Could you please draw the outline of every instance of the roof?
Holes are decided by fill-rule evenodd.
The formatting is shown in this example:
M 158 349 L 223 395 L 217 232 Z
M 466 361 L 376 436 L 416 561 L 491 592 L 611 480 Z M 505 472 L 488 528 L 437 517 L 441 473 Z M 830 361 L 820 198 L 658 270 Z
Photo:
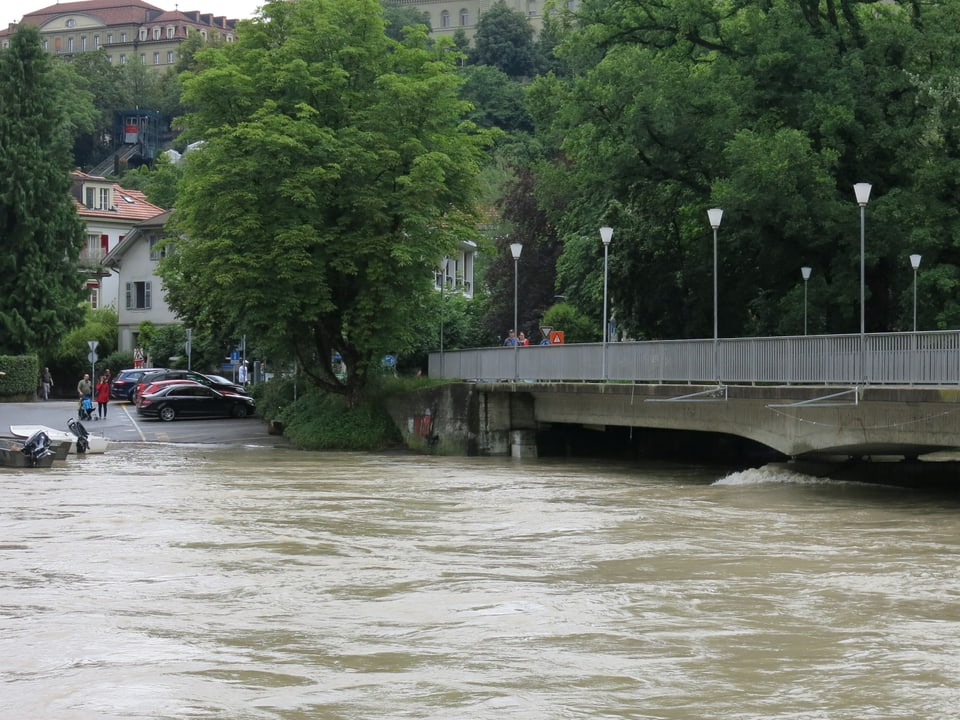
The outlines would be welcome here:
M 161 211 L 161 213 L 139 223 L 130 230 L 120 241 L 116 246 L 105 255 L 102 261 L 103 265 L 113 267 L 117 266 L 120 260 L 127 252 L 131 248 L 136 244 L 147 229 L 154 228 L 162 228 L 166 223 L 171 215 L 172 211 Z
M 74 184 L 88 181 L 102 183 L 110 183 L 113 190 L 113 209 L 107 210 L 87 208 L 77 197 L 77 191 L 73 195 L 74 203 L 80 217 L 87 220 L 100 219 L 114 221 L 126 221 L 132 225 L 148 220 L 166 212 L 163 208 L 154 205 L 148 201 L 145 194 L 141 191 L 125 189 L 118 184 L 101 177 L 93 176 L 76 170 L 73 174 Z
M 36 25 L 42 25 L 58 17 L 68 14 L 82 14 L 94 16 L 100 20 L 106 25 L 112 25 L 145 22 L 150 11 L 156 14 L 166 12 L 162 9 L 143 0 L 81 0 L 76 2 L 59 3 L 25 14 L 21 21 Z

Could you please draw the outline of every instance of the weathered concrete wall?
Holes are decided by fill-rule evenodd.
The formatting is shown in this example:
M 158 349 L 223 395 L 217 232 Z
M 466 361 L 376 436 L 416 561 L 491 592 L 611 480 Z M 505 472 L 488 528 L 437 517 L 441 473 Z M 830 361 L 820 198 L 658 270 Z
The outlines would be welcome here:
M 607 426 L 638 427 L 723 433 L 749 438 L 791 457 L 893 455 L 913 456 L 960 446 L 960 389 L 953 388 L 781 386 L 730 386 L 716 395 L 695 395 L 709 387 L 680 385 L 572 383 L 458 383 L 431 388 L 394 399 L 391 412 L 409 447 L 450 455 L 512 455 L 525 458 L 536 454 L 536 429 L 559 423 L 602 429 Z
M 388 408 L 407 445 L 412 449 L 447 455 L 482 456 L 514 455 L 520 457 L 536 455 L 534 435 L 536 424 L 532 397 L 526 393 L 496 391 L 492 392 L 479 391 L 474 383 L 454 383 L 421 390 L 390 398 Z

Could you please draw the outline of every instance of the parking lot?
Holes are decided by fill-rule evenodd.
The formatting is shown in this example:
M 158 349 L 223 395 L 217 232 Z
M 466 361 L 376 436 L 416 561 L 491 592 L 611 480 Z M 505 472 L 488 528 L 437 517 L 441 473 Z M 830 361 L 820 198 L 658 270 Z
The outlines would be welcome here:
M 151 442 L 257 445 L 286 445 L 282 437 L 270 435 L 264 422 L 259 418 L 188 419 L 165 422 L 138 418 L 135 406 L 128 402 L 109 402 L 107 419 L 84 422 L 84 426 L 91 435 L 100 435 L 114 442 Z M 25 403 L 0 403 L 0 435 L 9 435 L 9 425 L 44 425 L 68 432 L 67 420 L 77 416 L 77 402 L 70 400 L 51 400 Z

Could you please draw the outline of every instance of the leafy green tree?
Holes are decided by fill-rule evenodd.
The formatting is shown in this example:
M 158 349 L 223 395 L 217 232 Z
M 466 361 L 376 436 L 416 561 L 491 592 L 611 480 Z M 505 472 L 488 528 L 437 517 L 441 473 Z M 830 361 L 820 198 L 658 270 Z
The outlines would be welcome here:
M 62 65 L 75 73 L 82 87 L 92 95 L 92 101 L 96 114 L 90 129 L 78 133 L 74 148 L 75 165 L 79 167 L 94 165 L 107 156 L 112 149 L 110 140 L 112 136 L 114 111 L 129 106 L 124 93 L 124 85 L 121 67 L 110 62 L 104 48 L 95 51 L 79 53 L 65 56 Z M 73 104 L 72 98 L 68 106 Z
M 389 37 L 397 41 L 402 41 L 405 27 L 421 25 L 430 30 L 429 14 L 411 6 L 395 5 L 389 2 L 383 2 L 384 18 L 386 22 L 386 32 Z
M 523 86 L 517 81 L 513 80 L 496 67 L 485 65 L 465 67 L 463 73 L 466 81 L 462 90 L 463 97 L 471 102 L 475 108 L 470 117 L 479 127 L 498 128 L 510 133 L 519 132 L 532 132 L 533 128 L 532 122 L 524 107 L 524 95 Z
M 546 76 L 535 81 L 528 94 L 530 110 L 551 162 L 538 167 L 539 194 L 565 245 L 558 266 L 558 283 L 581 310 L 596 307 L 597 228 L 607 223 L 616 229 L 609 276 L 613 308 L 628 334 L 637 337 L 709 336 L 712 330 L 712 237 L 705 210 L 716 205 L 726 211 L 718 235 L 719 333 L 724 335 L 796 332 L 802 321 L 800 266 L 812 266 L 816 280 L 810 287 L 817 332 L 856 332 L 859 324 L 859 214 L 851 191 L 854 182 L 871 181 L 875 190 L 867 211 L 866 283 L 868 332 L 906 328 L 912 287 L 907 254 L 921 251 L 931 271 L 920 283 L 920 308 L 929 292 L 927 327 L 960 325 L 960 303 L 952 292 L 959 265 L 960 218 L 955 211 L 960 143 L 957 92 L 960 15 L 955 4 L 849 1 L 836 5 L 769 0 L 728 5 L 691 0 L 583 1 L 580 28 L 567 32 L 555 51 L 573 77 Z
M 512 78 L 530 77 L 536 69 L 536 56 L 533 39 L 533 29 L 524 13 L 509 7 L 502 0 L 498 0 L 490 9 L 483 13 L 477 23 L 473 50 L 470 54 L 470 59 L 473 64 L 496 67 Z
M 70 195 L 70 127 L 50 57 L 43 51 L 38 29 L 22 25 L 10 38 L 10 48 L 0 50 L 0 227 L 0 353 L 47 352 L 56 346 L 60 338 L 82 320 L 82 276 L 77 271 L 78 255 L 86 234 Z
M 475 236 L 476 173 L 486 136 L 461 120 L 468 107 L 458 96 L 460 82 L 453 57 L 416 29 L 398 43 L 385 35 L 381 6 L 375 0 L 305 1 L 267 4 L 264 17 L 247 24 L 235 43 L 197 53 L 201 70 L 184 78 L 186 104 L 196 109 L 183 119 L 191 138 L 205 140 L 203 148 L 189 155 L 177 205 L 178 247 L 161 266 L 170 305 L 193 327 L 217 328 L 255 338 L 267 354 L 278 359 L 294 356 L 314 384 L 357 402 L 362 396 L 369 372 L 387 351 L 402 354 L 415 344 L 412 316 L 430 288 L 437 259 L 451 253 L 459 240 Z M 348 372 L 341 380 L 331 362 L 335 352 L 343 358 Z

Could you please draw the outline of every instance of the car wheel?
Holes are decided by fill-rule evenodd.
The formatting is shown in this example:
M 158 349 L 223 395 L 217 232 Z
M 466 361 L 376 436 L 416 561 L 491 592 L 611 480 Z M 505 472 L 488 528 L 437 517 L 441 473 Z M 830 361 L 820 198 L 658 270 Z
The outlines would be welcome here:
M 137 386 L 135 386 L 131 388 L 127 394 L 127 398 L 128 402 L 133 403 L 135 402 L 134 394 L 135 392 L 135 387 Z
M 164 406 L 159 412 L 159 416 L 162 421 L 170 422 L 176 418 L 176 412 L 174 408 L 169 406 Z
M 243 418 L 247 416 L 247 408 L 243 405 L 236 403 L 232 408 L 231 413 L 232 417 L 237 418 Z

